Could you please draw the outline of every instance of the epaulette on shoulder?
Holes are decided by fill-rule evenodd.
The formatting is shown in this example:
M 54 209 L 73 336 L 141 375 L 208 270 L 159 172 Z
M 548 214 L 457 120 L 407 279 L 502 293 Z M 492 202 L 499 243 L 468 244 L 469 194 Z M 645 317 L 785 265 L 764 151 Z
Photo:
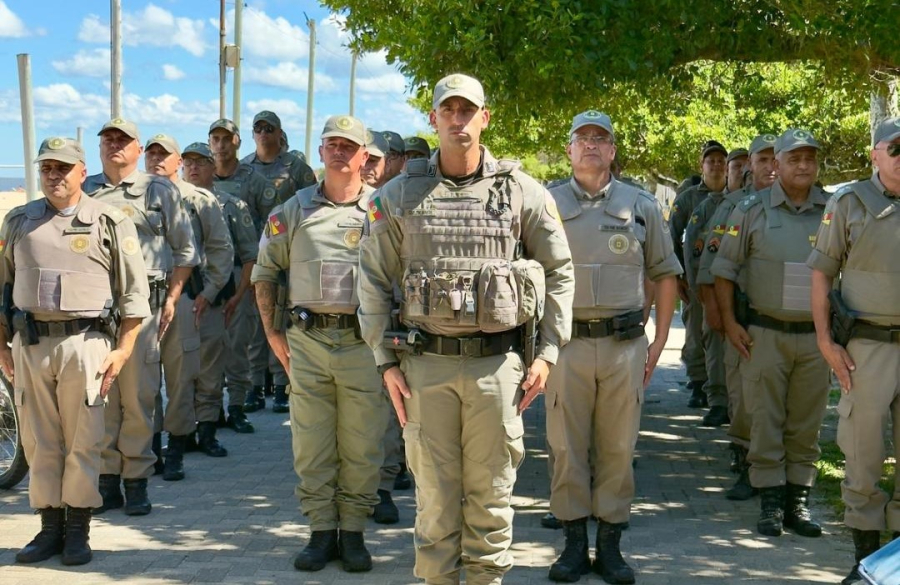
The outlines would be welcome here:
M 43 217 L 47 209 L 47 205 L 44 199 L 38 199 L 29 202 L 22 206 L 25 214 L 29 219 L 39 219 Z
M 127 216 L 119 209 L 109 205 L 105 205 L 100 211 L 100 215 L 107 217 L 114 223 L 112 224 L 118 224 L 125 220 Z
M 26 208 L 28 204 L 24 204 L 16 207 L 12 209 L 5 214 L 6 222 L 14 218 L 26 214 Z
M 856 193 L 854 188 L 858 181 L 854 181 L 854 182 L 844 185 L 835 192 L 832 197 L 836 200 L 851 193 Z
M 497 164 L 500 171 L 506 173 L 511 173 L 517 170 L 520 170 L 522 165 L 518 159 L 498 159 Z
M 762 203 L 762 198 L 760 192 L 754 192 L 742 198 L 739 202 L 737 206 L 741 211 L 745 213 L 754 206 Z

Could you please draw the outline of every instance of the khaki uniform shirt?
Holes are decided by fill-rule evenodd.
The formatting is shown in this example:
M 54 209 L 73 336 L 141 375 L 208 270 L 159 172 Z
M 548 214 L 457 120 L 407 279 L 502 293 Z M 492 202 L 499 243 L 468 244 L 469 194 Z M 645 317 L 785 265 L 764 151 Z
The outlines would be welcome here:
M 807 260 L 807 265 L 833 278 L 840 276 L 840 291 L 849 309 L 858 312 L 858 318 L 879 325 L 900 326 L 900 305 L 897 301 L 897 292 L 900 288 L 900 271 L 897 267 L 897 254 L 900 247 L 900 195 L 888 192 L 875 172 L 871 179 L 845 186 L 829 201 L 819 227 L 814 249 Z
M 482 163 L 472 180 L 461 186 L 441 174 L 438 151 L 428 160 L 408 161 L 407 170 L 374 193 L 368 205 L 367 229 L 360 252 L 359 311 L 362 336 L 374 351 L 377 365 L 398 361 L 394 351 L 382 346 L 383 333 L 390 328 L 394 283 L 401 283 L 404 299 L 401 309 L 405 323 L 439 335 L 463 336 L 480 333 L 487 316 L 516 309 L 515 297 L 508 281 L 504 285 L 486 277 L 473 282 L 485 267 L 511 261 L 519 251 L 543 267 L 546 286 L 543 317 L 539 324 L 541 339 L 536 356 L 555 364 L 559 348 L 569 340 L 571 332 L 571 306 L 574 282 L 570 250 L 552 196 L 535 180 L 518 170 L 518 163 L 496 160 L 482 146 Z M 411 298 L 421 286 L 427 289 L 428 308 L 420 298 Z M 465 295 L 458 310 L 452 310 L 452 294 Z M 409 317 L 415 308 L 421 313 L 416 317 Z
M 785 321 L 811 321 L 810 297 L 811 271 L 805 264 L 811 247 L 815 244 L 816 233 L 825 207 L 827 195 L 818 187 L 812 186 L 807 200 L 798 208 L 791 203 L 781 186 L 779 180 L 771 187 L 744 198 L 729 217 L 727 232 L 710 270 L 714 276 L 736 282 L 739 271 L 746 271 L 746 291 L 751 307 L 761 314 Z
M 234 253 L 230 235 L 217 199 L 212 193 L 179 179 L 175 184 L 182 194 L 185 207 L 188 212 L 194 234 L 195 245 L 200 255 L 200 266 L 203 278 L 203 290 L 198 292 L 210 302 L 214 302 L 220 291 L 231 277 Z
M 698 265 L 696 280 L 697 285 L 714 285 L 714 277 L 710 272 L 710 268 L 720 247 L 722 238 L 726 232 L 728 219 L 736 205 L 744 198 L 755 191 L 750 185 L 742 189 L 726 193 L 717 206 L 710 220 L 706 237 Z M 739 280 L 737 284 L 742 284 L 743 280 Z
M 123 318 L 144 318 L 151 314 L 148 302 L 149 288 L 135 225 L 117 209 L 83 195 L 72 213 L 64 215 L 42 198 L 14 209 L 6 215 L 0 234 L 0 291 L 8 283 L 13 284 L 13 300 L 16 307 L 33 313 L 36 320 L 51 321 L 99 317 L 107 300 L 112 300 Z
M 673 204 L 669 217 L 670 234 L 672 239 L 676 256 L 681 265 L 684 266 L 683 237 L 693 210 L 712 192 L 703 182 L 698 185 L 691 186 L 677 196 Z
M 248 262 L 255 262 L 257 258 L 259 238 L 253 219 L 245 202 L 238 198 L 224 191 L 219 190 L 218 185 L 214 184 L 212 191 L 218 201 L 227 224 L 235 254 L 234 259 L 234 266 L 239 267 Z
M 283 204 L 299 190 L 316 183 L 316 177 L 309 165 L 298 158 L 288 153 L 282 153 L 271 163 L 260 162 L 255 152 L 244 158 L 241 162 L 250 166 L 257 173 L 265 179 L 266 185 L 261 191 L 255 190 L 248 193 L 250 199 L 246 201 L 252 212 L 258 220 L 260 228 L 269 216 L 271 211 L 275 206 Z
M 611 317 L 626 312 L 642 309 L 645 301 L 644 276 L 654 281 L 669 276 L 676 276 L 682 273 L 658 203 L 652 195 L 613 178 L 597 195 L 592 197 L 573 178 L 566 183 L 553 187 L 550 191 L 556 202 L 570 246 L 575 270 L 575 292 L 573 310 L 575 320 L 588 320 Z

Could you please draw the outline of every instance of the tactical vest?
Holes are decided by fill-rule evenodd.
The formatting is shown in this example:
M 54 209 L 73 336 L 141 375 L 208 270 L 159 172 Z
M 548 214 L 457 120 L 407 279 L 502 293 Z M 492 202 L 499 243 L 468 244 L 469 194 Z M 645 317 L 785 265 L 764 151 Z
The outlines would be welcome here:
M 237 166 L 235 173 L 229 177 L 225 178 L 214 177 L 214 187 L 232 196 L 242 199 L 249 205 L 249 201 L 247 201 L 243 194 L 244 185 L 249 179 L 253 171 L 251 167 L 242 163 Z
M 753 248 L 746 261 L 746 290 L 751 306 L 760 313 L 779 319 L 791 321 L 811 321 L 811 269 L 806 265 L 822 216 L 820 207 L 816 206 L 799 214 L 792 213 L 781 206 L 770 207 L 771 188 L 757 193 L 755 199 L 744 201 L 738 205 L 745 213 L 754 205 L 761 205 L 765 229 L 753 234 Z
M 840 283 L 842 295 L 849 308 L 860 313 L 860 318 L 882 325 L 900 325 L 900 305 L 897 301 L 897 292 L 900 288 L 900 267 L 896 259 L 897 250 L 894 246 L 900 233 L 900 201 L 888 197 L 881 193 L 870 180 L 864 180 L 846 187 L 856 195 L 866 210 L 862 225 L 849 227 L 850 251 L 841 272 Z
M 297 187 L 290 173 L 292 164 L 297 161 L 296 157 L 280 155 L 274 162 L 266 164 L 256 161 L 255 154 L 251 154 L 241 162 L 247 164 L 256 172 L 265 179 L 266 185 L 258 196 L 256 204 L 263 222 L 274 207 L 281 204 L 295 194 Z
M 14 304 L 20 309 L 33 312 L 37 320 L 59 320 L 63 318 L 90 318 L 99 316 L 106 302 L 113 298 L 110 276 L 110 255 L 104 247 L 101 218 L 103 207 L 84 197 L 77 212 L 72 216 L 60 216 L 43 200 L 32 201 L 24 206 L 25 217 L 18 230 L 22 235 L 14 243 L 15 281 L 13 291 Z

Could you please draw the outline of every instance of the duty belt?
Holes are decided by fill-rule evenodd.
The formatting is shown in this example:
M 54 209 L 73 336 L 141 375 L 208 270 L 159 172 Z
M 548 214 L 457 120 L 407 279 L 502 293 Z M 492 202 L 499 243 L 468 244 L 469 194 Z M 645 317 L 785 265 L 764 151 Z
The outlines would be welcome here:
M 615 335 L 616 340 L 623 341 L 633 340 L 644 335 L 643 311 L 637 310 L 608 318 L 584 321 L 573 321 L 572 337 L 593 338 L 603 338 Z
M 577 321 L 573 322 L 572 337 L 604 338 L 614 334 L 613 320 L 610 318 L 588 321 Z
M 790 334 L 804 334 L 815 333 L 815 324 L 811 321 L 801 321 L 797 322 L 780 320 L 775 318 L 760 314 L 751 309 L 748 315 L 748 321 L 750 325 L 755 325 L 759 327 Z
M 860 321 L 856 321 L 854 325 L 851 338 L 860 338 L 887 343 L 900 343 L 900 326 L 895 325 L 889 326 L 880 326 Z
M 34 322 L 37 332 L 40 337 L 58 337 L 74 335 L 91 331 L 103 331 L 103 322 L 98 318 L 86 318 L 63 321 L 48 321 L 50 322 L 38 321 Z
M 428 335 L 422 350 L 425 353 L 449 356 L 474 357 L 485 357 L 504 354 L 513 351 L 522 351 L 522 332 L 518 329 L 500 333 L 466 337 L 449 337 L 434 335 Z
M 313 328 L 326 329 L 358 329 L 359 324 L 357 314 L 333 314 L 315 313 L 307 309 L 300 307 L 294 307 L 290 312 L 291 320 L 292 324 L 300 327 L 305 330 Z

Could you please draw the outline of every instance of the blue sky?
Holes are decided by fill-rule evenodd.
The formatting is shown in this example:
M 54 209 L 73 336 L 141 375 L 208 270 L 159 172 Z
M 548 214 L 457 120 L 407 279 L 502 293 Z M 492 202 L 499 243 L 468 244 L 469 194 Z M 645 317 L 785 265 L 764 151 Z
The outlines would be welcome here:
M 36 143 L 51 135 L 75 136 L 77 127 L 83 127 L 89 174 L 100 170 L 95 133 L 110 116 L 109 2 L 105 0 L 0 0 L 0 157 L 0 165 L 24 164 L 16 53 L 30 53 L 36 125 Z M 159 132 L 173 135 L 183 147 L 196 140 L 205 140 L 209 124 L 218 118 L 218 39 L 219 1 L 215 0 L 122 0 L 123 24 L 123 115 L 139 123 L 142 141 Z M 350 54 L 338 17 L 311 0 L 246 0 L 243 15 L 242 147 L 241 156 L 253 150 L 251 123 L 254 112 L 269 108 L 280 115 L 293 148 L 304 149 L 307 94 L 308 32 L 303 12 L 316 21 L 317 38 L 313 146 L 327 116 L 349 111 Z M 379 53 L 363 55 L 357 67 L 356 115 L 372 128 L 394 130 L 405 136 L 427 128 L 427 118 L 408 105 L 408 81 Z M 229 44 L 232 40 L 234 0 L 226 1 Z M 24 169 L 0 169 L 0 176 L 24 176 Z M 232 78 L 229 70 L 227 116 L 231 117 Z

